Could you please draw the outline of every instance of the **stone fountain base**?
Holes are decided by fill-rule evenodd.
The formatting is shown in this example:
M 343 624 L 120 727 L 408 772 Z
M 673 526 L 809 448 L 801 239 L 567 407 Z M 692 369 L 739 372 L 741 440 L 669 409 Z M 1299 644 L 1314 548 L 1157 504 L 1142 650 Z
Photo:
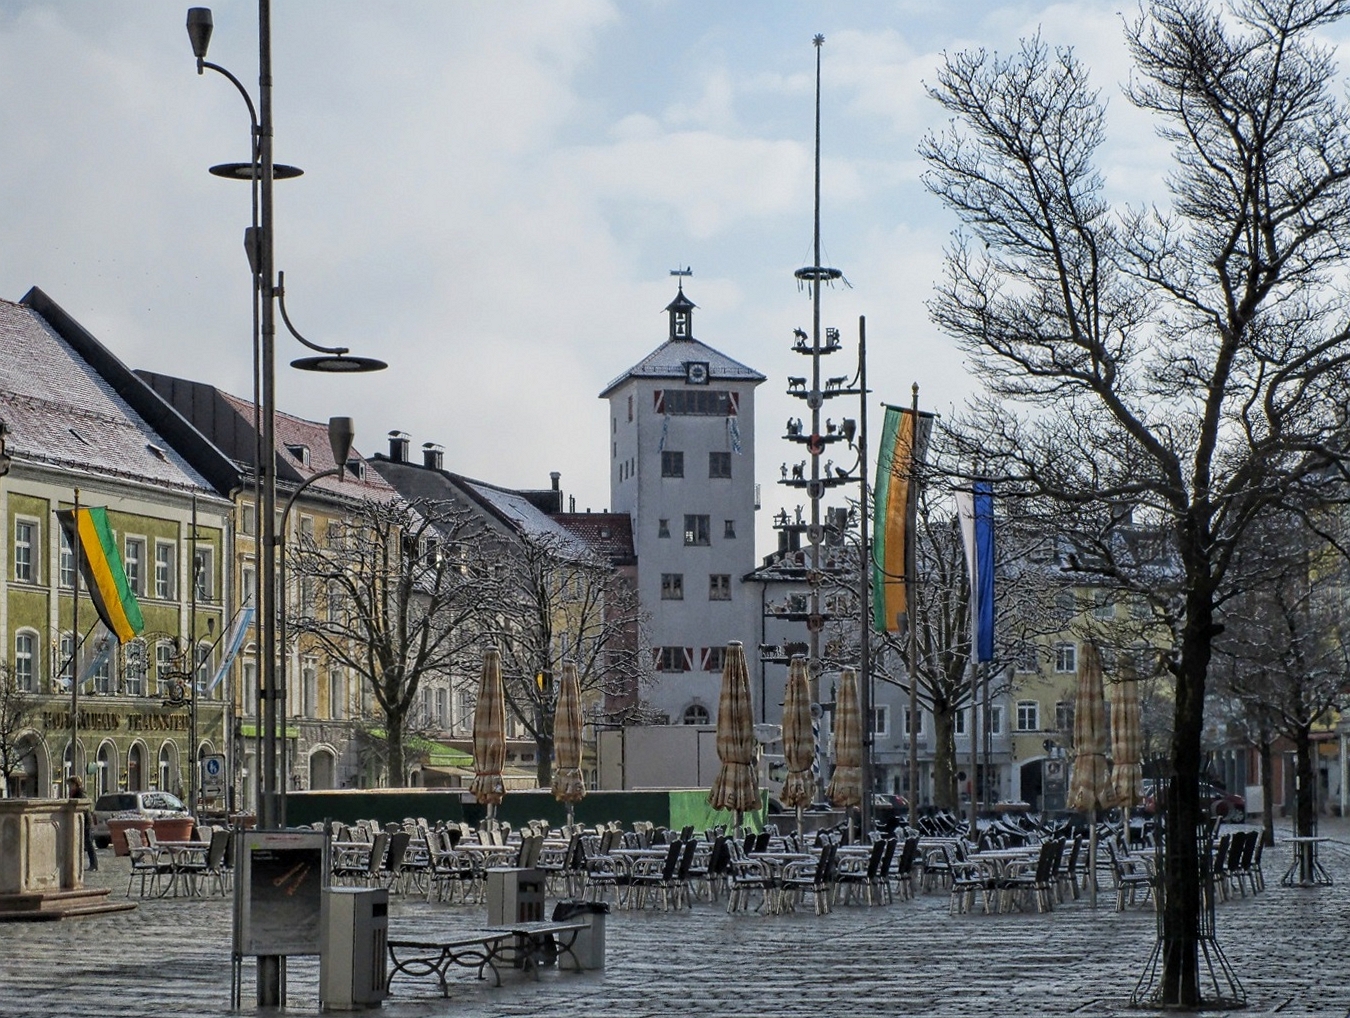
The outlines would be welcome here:
M 0 799 L 0 921 L 42 921 L 128 910 L 135 907 L 134 902 L 108 900 L 110 892 L 107 888 L 86 888 L 83 883 L 84 858 L 82 816 L 90 807 L 86 800 L 54 799 Z

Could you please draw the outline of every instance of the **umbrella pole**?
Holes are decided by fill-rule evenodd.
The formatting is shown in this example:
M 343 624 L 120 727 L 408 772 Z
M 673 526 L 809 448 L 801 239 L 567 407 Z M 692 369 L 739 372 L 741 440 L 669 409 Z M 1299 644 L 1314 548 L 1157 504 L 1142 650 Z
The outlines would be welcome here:
M 1097 820 L 1097 810 L 1095 804 L 1089 813 L 1090 821 L 1089 844 L 1089 904 L 1092 909 L 1097 908 L 1097 869 L 1098 847 Z
M 566 822 L 569 829 L 573 827 L 575 823 L 574 816 L 574 803 L 569 802 L 566 807 Z
M 800 804 L 796 806 L 796 828 L 798 841 L 799 845 L 803 843 L 804 835 L 804 809 Z

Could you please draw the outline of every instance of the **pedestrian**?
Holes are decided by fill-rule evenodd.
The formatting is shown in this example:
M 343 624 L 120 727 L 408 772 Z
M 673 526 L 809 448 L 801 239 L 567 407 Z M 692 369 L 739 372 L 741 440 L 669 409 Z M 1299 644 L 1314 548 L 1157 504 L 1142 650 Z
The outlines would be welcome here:
M 98 859 L 91 826 L 92 817 L 87 811 L 81 810 L 81 819 L 83 835 L 83 845 L 88 858 L 87 871 L 96 871 L 98 867 Z M 72 776 L 69 787 L 69 798 L 74 799 L 82 799 L 86 798 L 83 784 L 78 777 Z

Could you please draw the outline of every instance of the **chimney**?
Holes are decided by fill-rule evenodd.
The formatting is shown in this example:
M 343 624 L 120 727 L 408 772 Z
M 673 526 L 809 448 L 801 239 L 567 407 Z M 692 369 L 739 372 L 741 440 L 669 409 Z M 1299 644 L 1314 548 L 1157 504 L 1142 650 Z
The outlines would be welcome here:
M 423 465 L 427 468 L 437 470 L 443 470 L 443 447 L 437 444 L 430 442 L 425 442 L 422 447 L 423 453 Z
M 409 443 L 410 439 L 408 433 L 392 429 L 389 433 L 389 458 L 391 462 L 400 463 L 408 462 Z
M 561 474 L 557 471 L 550 472 L 551 488 L 554 491 L 560 491 L 560 480 Z

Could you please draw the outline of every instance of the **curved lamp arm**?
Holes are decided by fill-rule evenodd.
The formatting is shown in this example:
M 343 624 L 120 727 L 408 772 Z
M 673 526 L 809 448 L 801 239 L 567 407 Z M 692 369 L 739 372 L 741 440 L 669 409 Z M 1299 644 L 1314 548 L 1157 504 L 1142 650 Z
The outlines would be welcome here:
M 284 272 L 278 272 L 278 283 L 276 291 L 279 307 L 284 324 L 293 337 L 306 347 L 317 352 L 341 356 L 345 355 L 350 352 L 348 347 L 327 347 L 316 344 L 304 338 L 298 332 L 290 321 L 287 313 L 284 296 Z M 321 476 L 333 473 L 329 472 L 310 478 L 307 484 Z

